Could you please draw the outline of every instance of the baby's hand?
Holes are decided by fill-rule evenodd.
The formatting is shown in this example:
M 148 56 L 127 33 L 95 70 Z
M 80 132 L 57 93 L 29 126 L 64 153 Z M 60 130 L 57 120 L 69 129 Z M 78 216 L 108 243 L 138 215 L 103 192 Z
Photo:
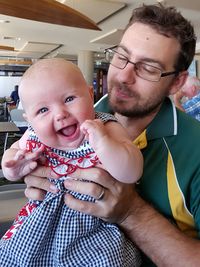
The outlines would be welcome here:
M 28 174 L 37 167 L 38 164 L 37 161 L 42 154 L 44 148 L 42 145 L 37 151 L 33 152 L 28 152 L 25 150 L 18 150 L 14 158 L 15 159 L 5 161 L 4 166 L 5 176 L 7 177 L 15 180 L 21 178 L 26 175 Z
M 94 120 L 87 120 L 81 125 L 81 129 L 85 135 L 93 149 L 96 150 L 99 145 L 103 139 L 106 134 L 107 134 L 106 129 L 102 121 L 98 119 Z

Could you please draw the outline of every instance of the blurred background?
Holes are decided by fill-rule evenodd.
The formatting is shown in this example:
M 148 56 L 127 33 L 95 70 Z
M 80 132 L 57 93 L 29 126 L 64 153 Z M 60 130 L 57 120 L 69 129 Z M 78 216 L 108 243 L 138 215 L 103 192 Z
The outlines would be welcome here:
M 0 0 L 0 97 L 8 96 L 13 89 L 13 86 L 18 83 L 20 77 L 30 64 L 41 58 L 58 57 L 67 59 L 79 65 L 88 83 L 93 85 L 95 90 L 95 101 L 99 99 L 106 91 L 106 77 L 108 65 L 105 61 L 103 52 L 105 48 L 110 47 L 118 43 L 121 37 L 123 30 L 127 23 L 133 9 L 134 8 L 143 4 L 153 4 L 158 2 L 158 1 L 116 0 L 60 0 L 56 1 L 40 0 L 35 1 L 29 0 Z M 190 69 L 195 75 L 199 75 L 198 62 L 200 58 L 200 2 L 195 0 L 165 0 L 160 2 L 168 6 L 175 5 L 180 12 L 191 21 L 195 28 L 196 34 L 198 38 L 195 59 Z M 100 29 L 89 29 L 87 25 L 82 22 L 81 17 L 74 16 L 70 10 L 66 9 L 68 7 L 79 12 L 91 20 Z M 57 3 L 60 8 L 52 6 L 51 2 Z M 45 19 L 50 22 L 40 22 Z M 11 79 L 5 77 L 16 77 Z

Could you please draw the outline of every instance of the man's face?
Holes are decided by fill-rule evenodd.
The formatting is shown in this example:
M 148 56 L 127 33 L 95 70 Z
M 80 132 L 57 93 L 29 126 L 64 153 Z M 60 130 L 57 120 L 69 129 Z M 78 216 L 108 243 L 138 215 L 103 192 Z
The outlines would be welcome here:
M 170 94 L 172 84 L 175 78 L 174 75 L 163 77 L 157 82 L 153 82 L 145 80 L 137 76 L 134 70 L 134 65 L 129 63 L 124 69 L 119 69 L 111 65 L 110 65 L 108 73 L 108 89 L 110 105 L 114 111 L 128 117 L 144 117 L 157 110 L 165 97 Z M 163 72 L 174 71 L 174 65 L 178 55 L 180 48 L 178 41 L 174 38 L 169 38 L 156 32 L 156 31 L 147 25 L 140 23 L 135 23 L 130 27 L 128 28 L 124 34 L 120 43 L 120 53 L 127 57 L 131 61 L 135 63 L 138 62 L 143 62 L 158 68 Z

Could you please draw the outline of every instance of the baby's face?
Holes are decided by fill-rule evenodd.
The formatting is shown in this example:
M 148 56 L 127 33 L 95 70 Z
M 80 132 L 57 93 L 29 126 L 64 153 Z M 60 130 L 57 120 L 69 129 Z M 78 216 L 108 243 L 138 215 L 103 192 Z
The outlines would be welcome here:
M 26 113 L 27 119 L 33 128 L 40 141 L 48 146 L 64 150 L 70 150 L 78 147 L 84 138 L 83 134 L 80 130 L 80 125 L 87 119 L 94 119 L 93 100 L 89 88 L 81 75 L 75 72 L 75 73 L 69 69 L 67 72 L 61 69 L 53 72 L 50 71 L 37 74 L 32 78 L 27 79 L 21 84 L 23 92 L 23 102 Z

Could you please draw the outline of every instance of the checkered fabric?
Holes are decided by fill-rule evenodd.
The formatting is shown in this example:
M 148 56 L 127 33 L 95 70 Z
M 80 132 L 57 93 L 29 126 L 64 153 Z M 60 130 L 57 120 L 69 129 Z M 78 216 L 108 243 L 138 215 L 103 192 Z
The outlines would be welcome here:
M 117 225 L 104 222 L 98 218 L 75 211 L 67 207 L 64 203 L 63 197 L 66 190 L 62 182 L 68 177 L 62 176 L 59 180 L 50 179 L 59 189 L 58 194 L 47 193 L 43 202 L 29 201 L 26 206 L 22 208 L 13 225 L 4 236 L 0 242 L 0 267 L 72 267 L 77 266 L 84 267 L 127 267 L 140 266 L 140 256 L 138 251 L 134 244 L 129 241 L 119 229 Z M 88 153 L 94 155 L 96 154 L 90 150 L 89 144 L 83 143 L 81 150 L 77 149 L 73 155 L 70 160 L 78 162 L 77 158 L 73 156 L 79 154 L 80 164 L 84 161 L 89 161 L 89 164 L 83 163 L 91 166 L 91 156 L 87 157 Z M 76 198 L 85 201 L 95 201 L 92 197 L 73 192 L 68 192 Z M 53 154 L 58 156 L 54 162 L 52 158 L 53 166 L 59 160 L 61 153 L 56 154 L 55 149 Z M 63 164 L 64 172 L 60 167 L 61 173 L 66 172 L 66 166 Z M 84 185 L 87 186 L 87 180 Z
M 186 113 L 193 117 L 199 121 L 200 121 L 200 93 L 190 99 L 183 103 L 183 105 L 182 105 Z

